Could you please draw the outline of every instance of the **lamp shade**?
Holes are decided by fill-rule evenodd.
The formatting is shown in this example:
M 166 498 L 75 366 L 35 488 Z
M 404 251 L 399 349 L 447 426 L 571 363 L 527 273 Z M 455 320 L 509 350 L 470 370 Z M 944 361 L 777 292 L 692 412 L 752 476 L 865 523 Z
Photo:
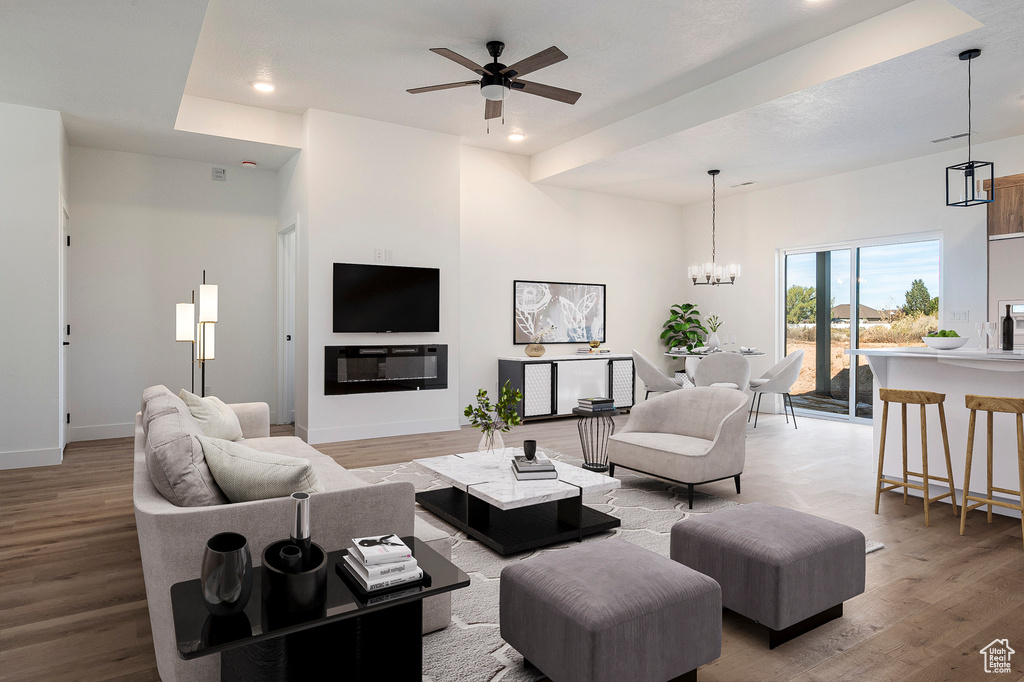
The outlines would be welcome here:
M 193 325 L 195 322 L 195 307 L 193 303 L 178 303 L 176 306 L 176 341 L 183 342 L 191 342 L 195 340 Z
M 217 285 L 210 285 L 205 284 L 200 285 L 199 302 L 199 322 L 218 322 L 218 289 Z
M 215 324 L 211 323 L 204 323 L 200 322 L 196 326 L 197 333 L 196 334 L 197 341 L 196 354 L 196 358 L 203 361 L 215 359 Z

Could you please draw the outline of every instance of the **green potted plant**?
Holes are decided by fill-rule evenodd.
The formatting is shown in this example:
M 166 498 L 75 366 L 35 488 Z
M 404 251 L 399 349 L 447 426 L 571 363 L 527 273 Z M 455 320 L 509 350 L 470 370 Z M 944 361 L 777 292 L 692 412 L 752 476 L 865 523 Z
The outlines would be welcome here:
M 671 306 L 670 311 L 670 317 L 664 322 L 661 337 L 667 345 L 670 353 L 679 348 L 691 352 L 695 346 L 702 345 L 704 336 L 708 333 L 701 323 L 700 313 L 695 304 L 684 303 Z
M 503 454 L 505 448 L 501 433 L 509 431 L 522 423 L 517 407 L 523 398 L 522 392 L 511 388 L 510 381 L 506 381 L 500 392 L 496 403 L 492 404 L 485 389 L 477 390 L 476 405 L 470 404 L 464 409 L 464 414 L 469 420 L 472 427 L 481 430 L 482 434 L 477 450 L 482 453 L 486 452 Z

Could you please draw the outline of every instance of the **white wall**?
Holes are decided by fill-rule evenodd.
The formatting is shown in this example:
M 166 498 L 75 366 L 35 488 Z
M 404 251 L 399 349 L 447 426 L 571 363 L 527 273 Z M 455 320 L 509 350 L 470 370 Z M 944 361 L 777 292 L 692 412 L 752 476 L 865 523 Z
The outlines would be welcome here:
M 59 222 L 63 128 L 59 112 L 0 103 L 0 238 L 4 247 L 0 249 L 0 317 L 3 327 L 0 350 L 0 469 L 60 463 L 62 454 L 59 445 L 58 356 L 61 340 L 58 315 L 59 275 Z
M 305 116 L 307 140 L 303 150 L 307 176 L 309 217 L 300 246 L 307 259 L 298 269 L 309 290 L 305 294 L 308 307 L 307 432 L 296 431 L 312 443 L 457 429 L 460 343 L 459 326 L 459 141 L 457 137 L 312 109 Z M 440 333 L 362 334 L 332 334 L 332 283 L 334 262 L 372 263 L 375 247 L 393 250 L 393 264 L 440 268 Z M 440 343 L 448 345 L 449 389 L 341 396 L 323 394 L 325 345 L 392 344 Z M 296 372 L 302 371 L 297 355 Z
M 986 207 L 946 207 L 944 193 L 944 168 L 965 160 L 965 149 L 957 150 L 775 188 L 718 198 L 718 252 L 721 263 L 739 262 L 743 267 L 742 276 L 733 287 L 689 287 L 685 298 L 699 304 L 703 314 L 716 313 L 725 321 L 721 334 L 736 334 L 738 344 L 758 347 L 768 352 L 768 357 L 752 360 L 754 377 L 772 365 L 784 352 L 776 337 L 780 317 L 777 249 L 831 244 L 848 240 L 939 231 L 943 235 L 941 311 L 968 310 L 969 322 L 939 321 L 942 328 L 956 329 L 961 335 L 975 335 L 974 323 L 987 319 L 987 258 Z M 710 201 L 685 207 L 686 249 L 682 256 L 683 263 L 707 261 L 710 254 Z M 1024 173 L 1024 136 L 974 146 L 974 158 L 994 162 L 997 176 Z
M 229 402 L 264 401 L 275 406 L 277 293 L 276 286 L 277 173 L 227 167 L 227 182 L 212 181 L 210 164 L 72 146 L 70 210 L 73 233 L 71 256 L 71 441 L 131 435 L 143 388 L 162 383 L 175 391 L 190 387 L 190 344 L 175 342 L 174 303 L 189 301 L 206 268 L 208 283 L 219 285 L 219 321 L 216 328 L 216 359 L 207 363 L 207 392 Z
M 670 362 L 662 356 L 665 348 L 659 337 L 670 306 L 689 294 L 682 249 L 683 211 L 681 207 L 529 183 L 529 158 L 471 147 L 462 147 L 461 218 L 462 280 L 462 381 L 459 406 L 473 402 L 477 389 L 497 390 L 497 357 L 524 355 L 524 346 L 513 344 L 513 281 L 517 279 L 600 283 L 607 284 L 606 346 L 616 352 L 629 353 L 634 348 L 670 371 Z M 579 344 L 548 345 L 547 354 L 574 353 Z

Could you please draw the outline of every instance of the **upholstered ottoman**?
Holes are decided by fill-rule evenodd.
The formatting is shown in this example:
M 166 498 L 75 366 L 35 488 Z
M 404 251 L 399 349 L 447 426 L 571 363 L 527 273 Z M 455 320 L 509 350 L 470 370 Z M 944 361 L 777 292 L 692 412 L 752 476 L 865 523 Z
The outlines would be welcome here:
M 502 638 L 555 682 L 665 682 L 669 680 L 696 680 L 696 668 L 719 657 L 721 650 L 721 591 L 715 581 L 665 557 L 618 539 L 607 539 L 548 553 L 504 567 L 500 577 L 500 630 Z
M 670 555 L 672 559 L 713 578 L 720 584 L 725 607 L 769 627 L 769 647 L 773 648 L 828 621 L 842 616 L 843 602 L 863 592 L 865 588 L 865 538 L 860 531 L 844 525 L 792 510 L 761 503 L 754 503 L 725 508 L 697 518 L 676 523 L 672 528 Z

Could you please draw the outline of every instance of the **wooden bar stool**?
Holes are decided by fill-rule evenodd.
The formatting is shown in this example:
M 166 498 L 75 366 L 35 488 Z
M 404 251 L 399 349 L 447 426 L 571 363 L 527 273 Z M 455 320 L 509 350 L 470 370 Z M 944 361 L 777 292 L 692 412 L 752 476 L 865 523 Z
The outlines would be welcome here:
M 970 411 L 964 483 L 964 513 L 961 518 L 960 535 L 965 535 L 966 519 L 966 512 L 982 506 L 988 506 L 987 522 L 992 523 L 993 504 L 1022 512 L 1022 532 L 1024 532 L 1024 497 L 1021 492 L 1024 488 L 1024 398 L 992 397 L 969 394 L 965 396 L 966 406 Z M 993 486 L 993 418 L 995 412 L 1016 414 L 1018 462 L 1019 490 L 1015 491 Z M 970 495 L 970 481 L 976 419 L 976 414 L 979 410 L 987 412 L 987 498 Z M 1016 496 L 1022 500 L 1019 505 L 992 499 L 993 491 Z M 977 502 L 968 506 L 968 500 Z
M 908 488 L 914 488 L 923 491 L 925 526 L 930 525 L 929 504 L 947 497 L 952 497 L 953 516 L 957 516 L 958 510 L 952 477 L 950 455 L 943 403 L 945 398 L 944 394 L 927 391 L 905 390 L 879 388 L 879 395 L 883 405 L 875 505 L 875 513 L 878 514 L 880 493 L 900 487 L 904 489 L 904 504 L 908 504 Z M 902 410 L 902 434 L 903 480 L 899 481 L 883 478 L 883 470 L 888 410 L 890 402 L 900 403 Z M 943 440 L 947 477 L 931 476 L 928 471 L 926 405 L 937 404 Z M 922 473 L 908 471 L 907 411 L 907 404 L 921 405 L 921 429 Z M 933 497 L 929 497 L 929 480 L 942 481 L 948 484 L 949 492 Z M 909 475 L 922 480 L 922 484 L 908 482 Z M 883 483 L 889 486 L 883 488 Z

